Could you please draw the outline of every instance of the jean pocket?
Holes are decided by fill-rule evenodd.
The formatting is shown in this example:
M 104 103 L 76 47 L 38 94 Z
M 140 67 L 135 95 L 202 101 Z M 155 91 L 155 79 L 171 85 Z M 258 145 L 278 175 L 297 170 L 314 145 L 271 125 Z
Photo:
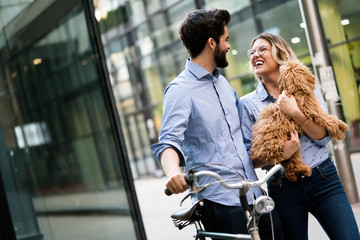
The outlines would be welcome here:
M 337 171 L 335 166 L 333 162 L 331 161 L 327 161 L 327 164 L 319 164 L 321 165 L 317 167 L 316 168 L 319 173 L 322 177 L 322 178 L 329 179 L 327 178 L 332 178 L 337 176 Z M 320 166 L 322 165 L 324 165 L 325 166 Z

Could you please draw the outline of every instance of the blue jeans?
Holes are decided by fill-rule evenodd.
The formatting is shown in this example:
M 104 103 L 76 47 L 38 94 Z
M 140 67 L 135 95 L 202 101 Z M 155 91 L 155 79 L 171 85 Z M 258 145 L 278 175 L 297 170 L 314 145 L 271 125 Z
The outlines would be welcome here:
M 290 182 L 283 178 L 281 184 L 276 186 L 269 184 L 269 195 L 275 200 L 275 207 L 280 216 L 282 222 L 285 238 L 291 240 L 304 240 L 308 239 L 308 213 L 310 212 L 318 221 L 327 234 L 329 238 L 333 240 L 337 239 L 341 240 L 360 239 L 358 227 L 350 204 L 347 197 L 332 160 L 329 158 L 318 166 L 312 169 L 312 175 L 308 177 L 299 176 L 297 182 Z

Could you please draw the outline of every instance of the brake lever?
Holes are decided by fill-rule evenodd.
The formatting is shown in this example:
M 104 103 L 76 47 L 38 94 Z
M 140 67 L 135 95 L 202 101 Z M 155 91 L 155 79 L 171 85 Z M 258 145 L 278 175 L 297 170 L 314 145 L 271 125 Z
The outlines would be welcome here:
M 193 194 L 195 194 L 200 193 L 206 189 L 207 185 L 203 185 L 205 186 L 198 186 L 194 191 L 190 191 L 182 200 L 181 199 L 180 206 L 182 206 L 182 204 L 187 198 Z
M 195 178 L 194 176 L 195 170 L 193 169 L 191 169 L 186 175 L 185 179 L 186 181 L 189 185 L 191 189 L 195 189 L 193 190 L 192 190 L 181 200 L 180 205 L 181 207 L 182 205 L 182 204 L 187 198 L 193 194 L 195 194 L 200 193 L 206 189 L 207 185 L 202 185 L 204 186 L 196 185 L 198 184 L 196 180 L 195 182 Z M 194 181 L 195 183 L 196 186 L 194 186 Z

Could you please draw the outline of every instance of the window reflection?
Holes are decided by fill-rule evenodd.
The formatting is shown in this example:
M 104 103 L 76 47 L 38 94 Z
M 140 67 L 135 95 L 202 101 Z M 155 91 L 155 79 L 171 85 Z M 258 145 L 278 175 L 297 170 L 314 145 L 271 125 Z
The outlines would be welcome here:
M 14 130 L 19 148 L 21 148 L 37 146 L 50 143 L 51 141 L 51 137 L 49 133 L 48 128 L 45 122 L 42 122 L 38 123 L 30 123 L 23 126 L 16 126 Z
M 0 144 L 3 154 L 0 169 L 17 238 L 56 239 L 104 239 L 114 239 L 120 235 L 127 239 L 136 239 L 135 225 L 129 202 L 129 192 L 125 191 L 125 179 L 120 164 L 120 156 L 115 142 L 113 129 L 109 116 L 109 108 L 106 104 L 102 85 L 104 80 L 99 72 L 99 58 L 90 41 L 85 14 L 80 2 L 74 3 L 71 11 L 60 4 L 50 8 L 45 5 L 39 7 L 43 1 L 35 1 L 30 6 L 32 10 L 27 9 L 15 18 L 17 22 L 28 24 L 25 32 L 14 28 L 5 39 L 7 48 L 1 48 L 0 87 L 1 85 L 0 109 L 3 113 L 0 118 Z M 126 63 L 123 56 L 117 55 L 114 60 L 124 59 L 118 65 L 121 75 L 116 80 L 122 83 L 131 77 L 129 72 L 120 66 Z M 28 10 L 33 14 L 32 19 L 38 17 L 37 21 L 26 22 Z M 78 225 L 81 220 L 86 227 L 86 231 Z M 8 22 L 10 27 L 14 24 L 13 20 Z M 40 8 L 33 9 L 34 4 Z

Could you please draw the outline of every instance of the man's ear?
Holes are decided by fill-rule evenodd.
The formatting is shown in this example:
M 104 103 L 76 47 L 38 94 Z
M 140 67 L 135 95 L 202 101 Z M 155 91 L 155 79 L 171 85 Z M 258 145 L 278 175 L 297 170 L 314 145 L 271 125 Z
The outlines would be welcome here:
M 208 44 L 210 48 L 215 49 L 217 44 L 215 40 L 213 38 L 209 38 L 207 41 L 207 45 Z

